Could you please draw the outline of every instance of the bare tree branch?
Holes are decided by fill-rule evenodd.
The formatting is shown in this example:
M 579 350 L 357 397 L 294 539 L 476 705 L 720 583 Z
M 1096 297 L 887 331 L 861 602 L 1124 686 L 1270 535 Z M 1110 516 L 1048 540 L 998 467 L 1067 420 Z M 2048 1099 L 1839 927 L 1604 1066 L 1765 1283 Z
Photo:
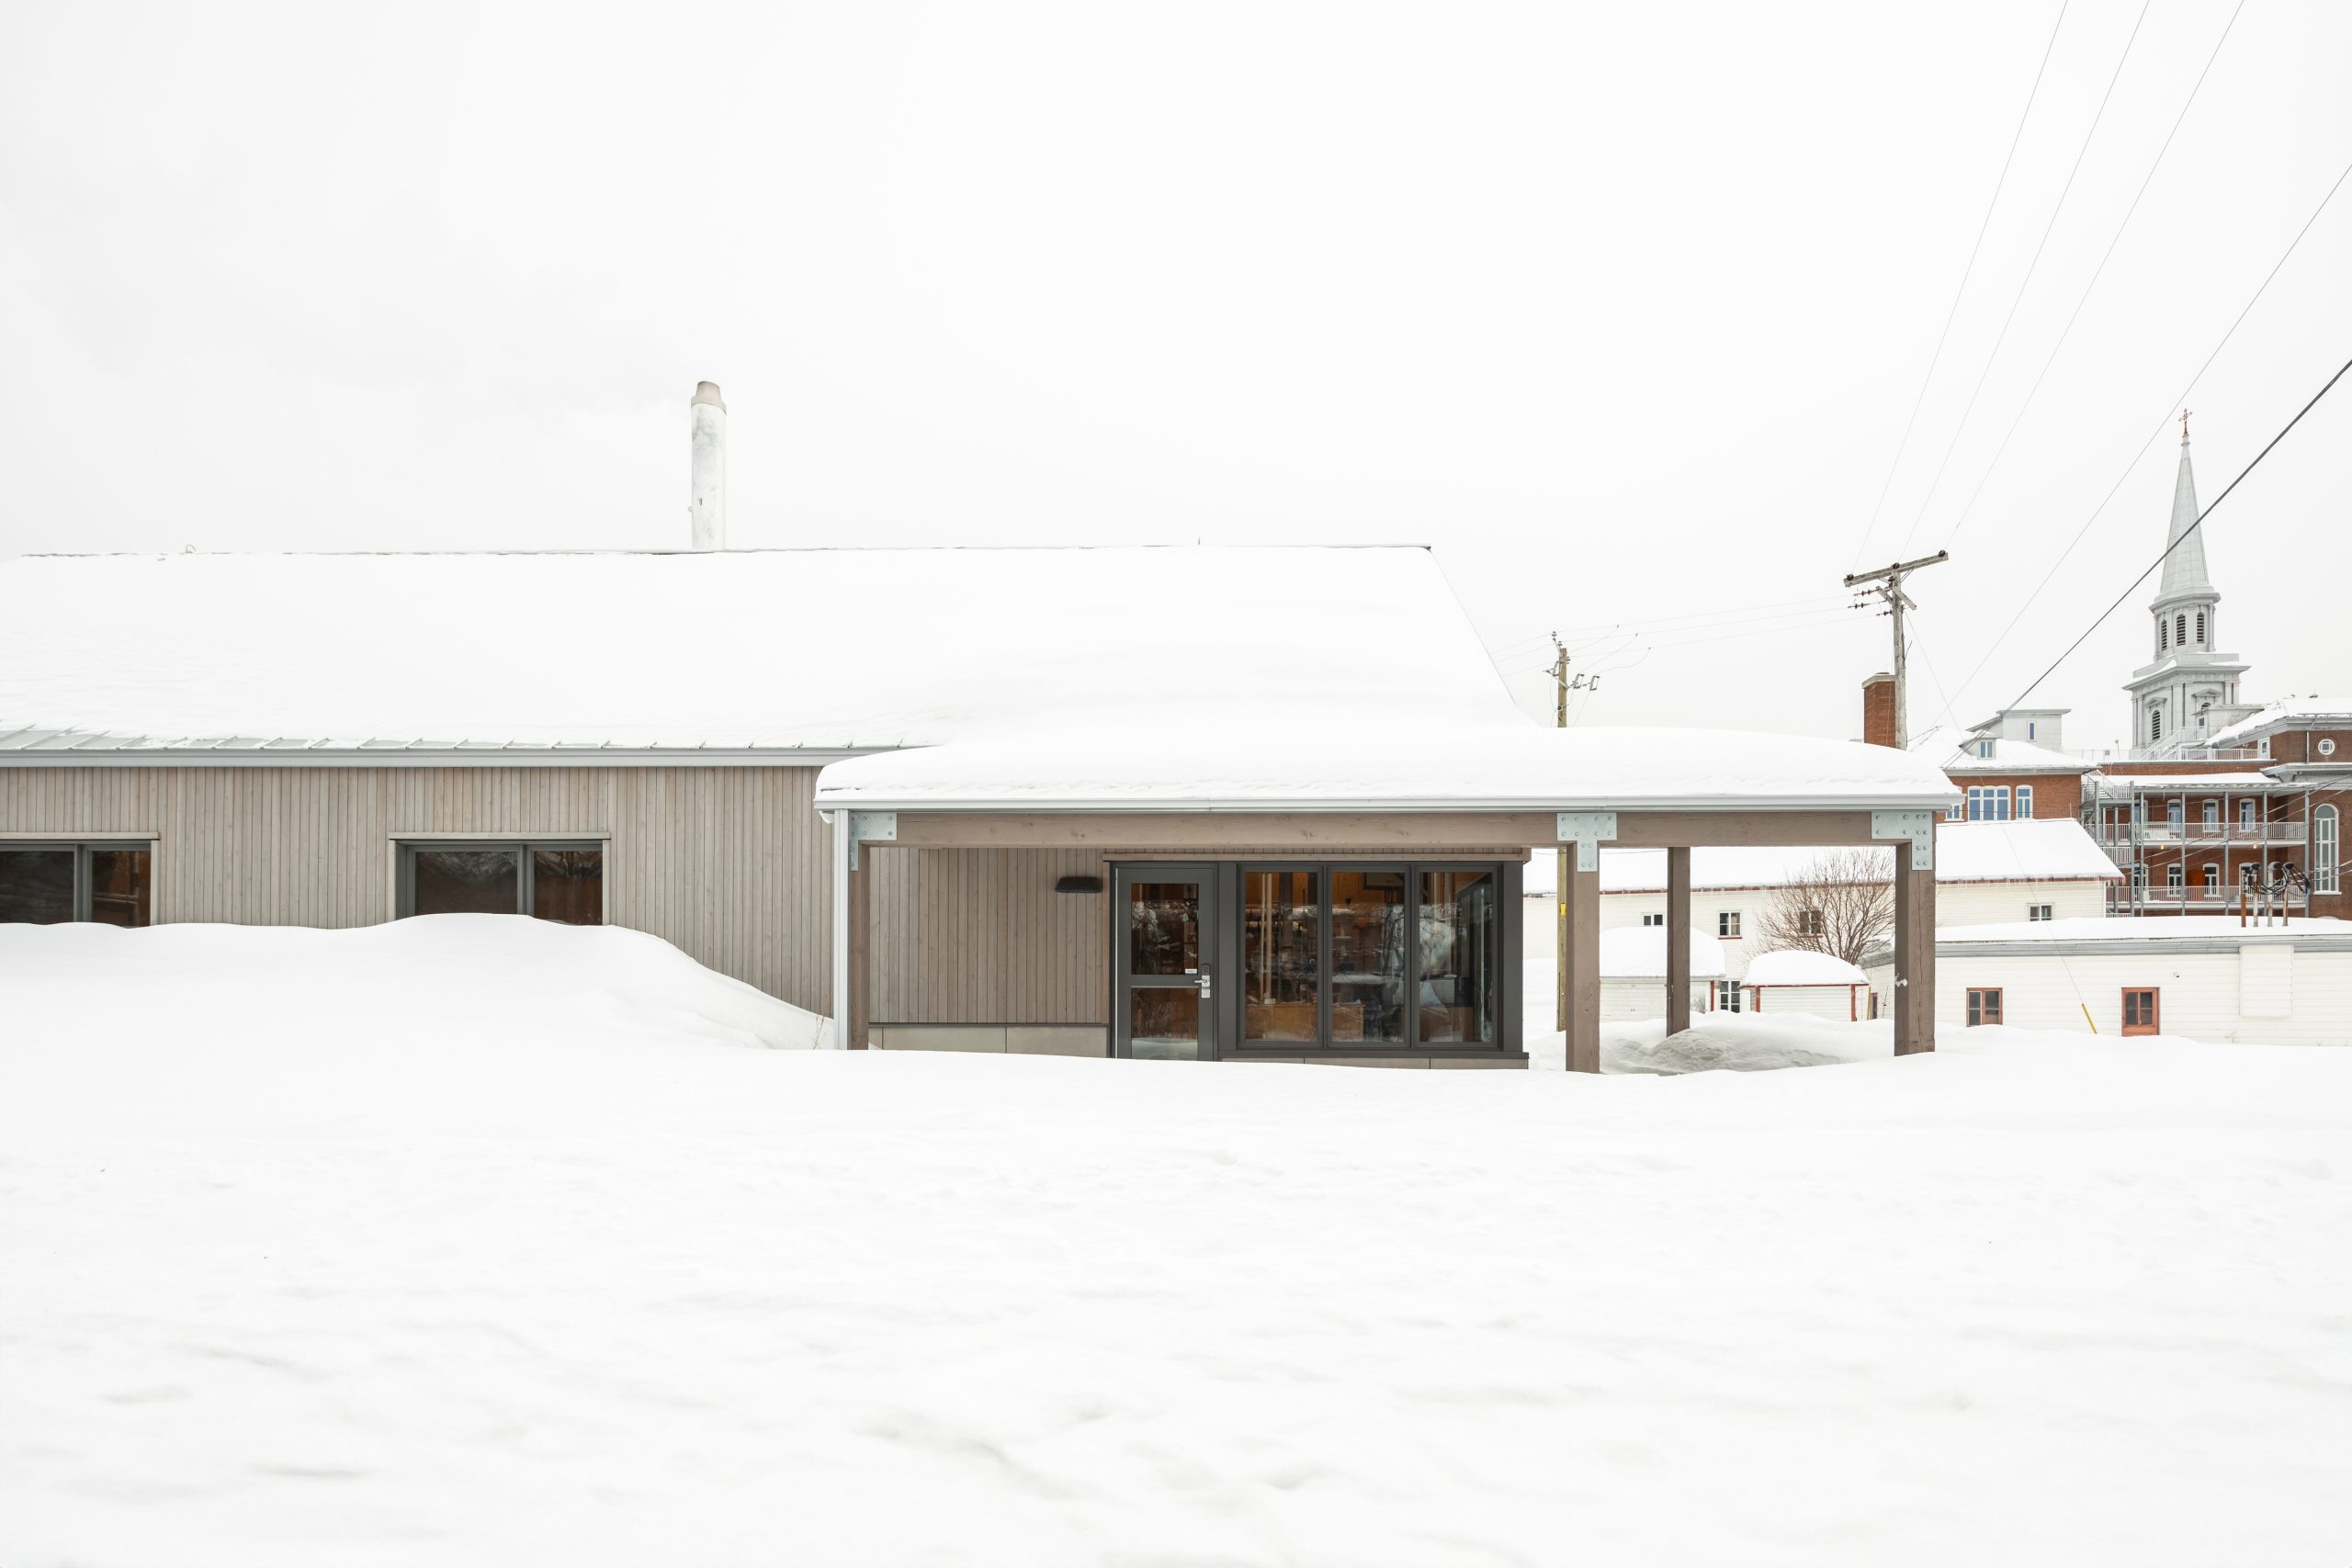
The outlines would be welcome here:
M 1892 938 L 1894 904 L 1889 864 L 1883 852 L 1855 848 L 1824 852 L 1803 869 L 1795 880 L 1777 891 L 1759 915 L 1758 928 L 1765 950 L 1799 949 L 1827 953 L 1859 964 L 1865 951 Z

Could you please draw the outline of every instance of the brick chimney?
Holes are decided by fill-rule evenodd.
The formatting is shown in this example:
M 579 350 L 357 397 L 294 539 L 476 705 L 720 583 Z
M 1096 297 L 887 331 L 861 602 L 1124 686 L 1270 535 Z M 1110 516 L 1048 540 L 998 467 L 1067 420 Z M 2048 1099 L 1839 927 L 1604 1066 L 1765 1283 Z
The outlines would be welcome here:
M 1879 671 L 1868 677 L 1862 683 L 1863 739 L 1865 743 L 1893 748 L 1896 746 L 1895 690 L 1894 675 Z

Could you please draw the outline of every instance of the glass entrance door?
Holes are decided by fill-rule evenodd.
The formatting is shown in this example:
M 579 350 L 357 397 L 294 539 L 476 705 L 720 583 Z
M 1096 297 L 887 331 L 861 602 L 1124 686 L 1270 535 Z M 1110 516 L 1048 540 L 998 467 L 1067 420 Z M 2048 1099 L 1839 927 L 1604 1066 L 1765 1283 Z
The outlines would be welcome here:
M 1115 945 L 1116 986 L 1114 1019 L 1117 1055 L 1140 1058 L 1202 1059 L 1216 1056 L 1212 959 L 1216 951 L 1214 873 L 1202 866 L 1144 866 L 1119 871 L 1115 895 L 1125 923 Z

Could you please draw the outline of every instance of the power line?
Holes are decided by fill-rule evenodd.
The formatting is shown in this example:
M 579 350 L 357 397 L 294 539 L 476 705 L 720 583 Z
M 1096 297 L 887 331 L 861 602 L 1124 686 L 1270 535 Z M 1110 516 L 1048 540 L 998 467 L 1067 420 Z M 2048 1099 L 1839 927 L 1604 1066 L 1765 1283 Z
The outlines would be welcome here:
M 2168 429 L 2174 416 L 2172 411 L 2183 405 L 2194 389 L 2346 182 L 2352 175 L 2352 163 L 2347 163 L 2234 319 L 2177 397 L 2172 400 L 2140 448 L 2129 459 L 2108 491 L 2004 628 L 1988 644 L 1984 653 L 1958 688 L 1963 694 L 2088 533 L 2156 439 Z
M 2214 47 L 2133 197 L 2012 422 L 1946 539 L 1946 549 L 1968 519 L 2058 355 L 2165 156 L 2246 2 L 2239 0 Z
M 2145 0 L 2084 139 L 2050 218 L 1974 387 L 1937 470 L 1922 499 L 1920 509 L 1896 554 L 1908 550 L 1953 454 L 2033 276 L 2074 183 L 2138 36 L 2152 0 Z
M 2063 2 L 2005 159 L 1926 372 L 1917 394 L 1894 457 L 1849 565 L 1858 565 L 1873 532 L 1894 476 L 1898 472 L 1927 391 L 1932 380 L 2004 187 L 2067 9 L 2066 0 Z
M 2017 707 L 2119 607 L 2177 549 L 2201 527 L 2202 524 L 2346 373 L 2352 371 L 2352 359 L 2348 359 L 2231 482 L 2216 499 L 2133 580 L 2107 609 L 2101 612 L 2052 664 L 2028 684 L 2007 706 Z

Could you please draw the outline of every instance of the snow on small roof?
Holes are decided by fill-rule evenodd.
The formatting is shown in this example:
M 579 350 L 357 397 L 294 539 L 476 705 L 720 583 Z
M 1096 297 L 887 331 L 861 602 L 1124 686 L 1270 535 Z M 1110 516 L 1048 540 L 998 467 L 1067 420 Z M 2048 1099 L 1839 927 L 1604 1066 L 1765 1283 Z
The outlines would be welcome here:
M 1935 936 L 1939 945 L 1973 942 L 2110 942 L 2124 944 L 2243 938 L 2277 940 L 2301 931 L 2312 935 L 2352 936 L 2352 921 L 2324 917 L 2297 917 L 2283 925 L 2246 923 L 2233 913 L 2071 919 L 2029 922 L 2007 922 L 1939 928 Z
M 2250 741 L 2284 724 L 2331 722 L 2352 726 L 2352 696 L 2315 696 L 2288 699 L 2270 705 L 2210 737 L 2205 743 L 2213 746 L 2230 746 Z
M 1743 983 L 1749 986 L 1843 986 L 1867 984 L 1867 977 L 1858 966 L 1832 954 L 1804 950 L 1787 949 L 1758 953 L 1748 961 Z
M 2122 874 L 2085 829 L 2073 818 L 2043 818 L 1998 822 L 1939 823 L 1936 872 L 1939 884 L 2013 881 L 2117 880 Z M 1822 856 L 1843 853 L 1860 847 L 1702 846 L 1691 850 L 1693 888 L 1766 888 L 1788 886 L 1802 879 Z M 1658 849 L 1602 850 L 1600 886 L 1604 893 L 1661 893 L 1666 887 L 1666 851 Z M 1883 875 L 1893 875 L 1893 847 L 1874 845 L 1862 851 L 1872 856 Z
M 1667 973 L 1667 930 L 1662 926 L 1635 926 L 1603 931 L 1599 937 L 1599 968 L 1602 979 L 1664 979 Z M 1721 941 L 1695 926 L 1690 933 L 1690 977 L 1695 980 L 1719 979 L 1725 974 Z
M 1269 716 L 1311 712 L 1368 750 L 1395 750 L 1419 735 L 1521 717 L 1430 552 L 1421 547 L 1125 547 L 33 557 L 0 564 L 0 736 L 45 750 L 586 747 L 858 750 L 936 742 L 1009 723 L 1139 709 Z
M 1949 773 L 2086 773 L 2096 768 L 2093 762 L 2026 741 L 1980 735 L 1940 725 L 1914 739 L 1911 750 L 1937 759 Z M 1994 747 L 1990 759 L 1980 754 L 1981 745 L 1988 740 Z
M 1012 731 L 985 739 L 835 761 L 820 776 L 816 805 L 824 809 L 1141 809 L 1170 805 L 1205 810 L 1261 808 L 1560 810 L 1572 809 L 1939 808 L 1955 798 L 1948 780 L 1923 761 L 1883 748 L 1805 737 L 1673 729 L 1550 728 L 1513 712 L 1502 721 L 1387 711 L 1378 724 L 1335 728 L 1328 715 L 1295 717 L 1287 699 L 1273 716 L 1247 726 L 1216 715 L 1180 726 L 1091 725 Z

